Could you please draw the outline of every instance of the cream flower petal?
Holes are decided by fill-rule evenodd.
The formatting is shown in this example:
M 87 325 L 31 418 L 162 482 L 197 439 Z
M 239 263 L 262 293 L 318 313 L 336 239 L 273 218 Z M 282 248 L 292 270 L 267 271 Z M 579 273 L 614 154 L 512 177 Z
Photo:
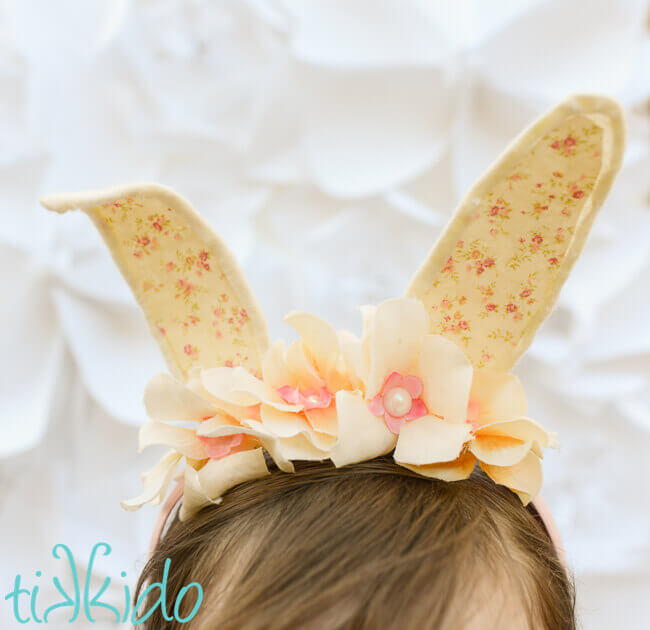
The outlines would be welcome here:
M 229 368 L 225 367 L 218 367 L 202 371 L 201 380 L 205 389 L 218 399 L 230 404 L 246 407 L 263 402 L 285 411 L 300 411 L 303 407 L 285 404 L 275 390 L 242 367 Z
M 322 461 L 328 458 L 328 452 L 315 446 L 309 437 L 313 436 L 313 432 L 307 432 L 304 434 L 299 434 L 293 437 L 285 438 L 277 438 L 277 449 L 281 456 L 287 460 Z M 248 425 L 257 430 L 264 431 L 263 427 L 260 422 L 252 421 L 247 421 Z
M 338 332 L 339 345 L 344 362 L 348 372 L 351 385 L 357 389 L 360 389 L 367 378 L 368 369 L 367 360 L 363 352 L 361 341 L 352 333 L 346 330 Z
M 483 425 L 495 421 L 500 421 L 520 418 L 526 416 L 527 405 L 523 390 L 517 377 L 511 374 L 487 370 L 475 370 L 470 395 L 479 402 L 479 423 Z
M 192 429 L 183 428 L 161 422 L 152 421 L 145 424 L 141 427 L 139 434 L 139 444 L 138 448 L 139 452 L 152 445 L 166 445 L 187 457 L 194 459 L 201 459 L 205 458 L 205 447 L 197 437 L 196 432 Z
M 450 462 L 443 462 L 435 464 L 421 465 L 400 464 L 400 465 L 421 475 L 427 477 L 439 479 L 443 481 L 450 482 L 466 479 L 470 476 L 474 468 L 477 459 L 469 452 L 463 452 L 458 458 Z
M 139 509 L 142 505 L 147 504 L 158 505 L 164 496 L 170 483 L 174 476 L 174 473 L 182 455 L 174 450 L 170 450 L 166 455 L 161 458 L 151 470 L 143 474 L 142 478 L 143 486 L 143 492 L 136 498 L 121 501 L 121 505 L 125 510 L 132 511 Z
M 483 436 L 504 436 L 514 438 L 522 441 L 535 442 L 539 447 L 546 448 L 557 448 L 557 442 L 554 435 L 545 431 L 541 425 L 529 418 L 519 418 L 519 419 L 496 422 L 484 425 L 475 432 L 476 437 Z
M 340 352 L 337 333 L 331 325 L 320 318 L 304 312 L 292 311 L 285 317 L 285 321 L 297 331 L 310 354 L 312 361 L 321 375 L 327 375 L 335 368 Z
M 542 472 L 541 463 L 538 457 L 530 451 L 525 458 L 519 463 L 512 466 L 501 467 L 479 462 L 481 467 L 491 479 L 497 483 L 507 487 L 518 495 L 524 505 L 527 505 L 540 491 L 542 484 Z
M 326 374 L 324 375 L 325 385 L 326 389 L 331 393 L 342 389 L 349 390 L 353 390 L 363 386 L 357 377 L 352 374 L 348 368 L 345 359 L 340 353 L 339 355 L 336 366 Z
M 359 392 L 338 391 L 336 395 L 336 407 L 338 414 L 338 440 L 331 450 L 330 457 L 335 466 L 339 467 L 367 460 L 389 453 L 395 446 L 396 438 L 388 429 L 382 419 L 377 417 L 370 412 L 365 401 Z
M 223 494 L 231 488 L 244 482 L 261 478 L 269 474 L 262 448 L 237 452 L 217 460 L 210 460 L 198 472 L 190 466 L 186 467 L 183 500 L 179 515 L 180 520 L 184 521 L 210 503 L 219 503 Z
M 268 405 L 261 405 L 261 419 L 264 429 L 275 435 L 282 440 L 303 436 L 320 452 L 311 454 L 310 458 L 323 459 L 322 451 L 328 451 L 335 441 L 336 432 L 333 436 L 319 430 L 314 430 L 303 414 L 299 414 L 280 411 Z
M 469 396 L 473 375 L 473 368 L 471 363 L 459 347 L 453 342 L 440 335 L 426 335 L 423 340 L 418 361 L 417 373 L 424 385 L 422 396 L 430 414 L 442 416 L 448 421 L 456 423 L 464 423 L 467 417 L 467 411 Z
M 336 442 L 338 437 L 315 431 L 309 431 L 303 435 L 307 439 L 314 445 L 314 447 L 326 453 L 326 457 L 329 457 L 329 452 Z
M 338 432 L 338 415 L 335 405 L 330 405 L 329 407 L 322 409 L 317 408 L 304 411 L 311 426 L 315 431 L 332 436 L 337 436 Z
M 251 434 L 246 432 L 247 427 L 241 425 L 225 424 L 218 419 L 208 419 L 200 424 L 196 431 L 196 435 L 202 437 L 219 437 L 233 435 L 240 433 Z
M 179 511 L 179 519 L 183 521 L 187 520 L 197 513 L 204 507 L 212 503 L 218 504 L 223 500 L 219 497 L 213 501 L 209 499 L 201 486 L 199 475 L 197 470 L 188 465 L 184 470 L 183 491 L 183 496 L 180 510 Z
M 394 457 L 395 461 L 400 464 L 422 465 L 449 462 L 458 458 L 465 442 L 469 439 L 470 429 L 467 424 L 457 424 L 428 415 L 403 424 L 398 437 Z
M 264 382 L 274 389 L 278 389 L 281 387 L 288 385 L 295 388 L 298 384 L 295 378 L 291 373 L 287 365 L 285 356 L 286 350 L 284 340 L 273 343 L 267 352 L 263 360 L 263 372 Z
M 400 298 L 386 301 L 377 307 L 371 322 L 368 342 L 370 370 L 368 375 L 366 397 L 371 398 L 380 391 L 386 378 L 393 372 L 408 374 L 415 366 L 422 341 L 428 330 L 429 320 L 425 309 L 420 301 L 410 298 Z
M 202 374 L 204 370 L 201 368 L 194 368 L 188 373 L 187 387 L 193 392 L 212 404 L 214 408 L 228 415 L 236 418 L 240 416 L 242 412 L 242 405 L 235 405 L 224 401 L 217 398 L 204 387 L 202 380 Z
M 302 389 L 319 389 L 324 385 L 324 381 L 318 374 L 314 366 L 306 354 L 301 340 L 295 340 L 289 347 L 287 351 L 286 358 L 288 367 L 294 378 Z
M 528 453 L 531 449 L 533 443 L 529 441 L 524 441 L 507 436 L 477 435 L 470 443 L 469 450 L 475 455 L 477 459 L 487 464 L 498 466 L 511 466 L 519 463 Z
M 148 416 L 154 421 L 184 421 L 199 420 L 213 415 L 216 410 L 215 406 L 209 401 L 205 399 L 169 374 L 162 373 L 153 377 L 146 386 L 144 397 L 144 403 Z
M 302 414 L 283 411 L 277 409 L 269 405 L 262 404 L 260 411 L 262 424 L 265 429 L 281 438 L 291 437 L 312 430 L 306 419 Z
M 242 426 L 224 425 L 210 419 L 202 423 L 196 433 L 206 437 L 219 437 L 241 433 L 257 438 L 273 459 L 280 470 L 287 472 L 294 472 L 294 466 L 283 454 L 280 444 L 281 440 L 276 436 L 268 432 L 259 422 L 252 420 L 248 421 L 242 420 L 248 426 Z

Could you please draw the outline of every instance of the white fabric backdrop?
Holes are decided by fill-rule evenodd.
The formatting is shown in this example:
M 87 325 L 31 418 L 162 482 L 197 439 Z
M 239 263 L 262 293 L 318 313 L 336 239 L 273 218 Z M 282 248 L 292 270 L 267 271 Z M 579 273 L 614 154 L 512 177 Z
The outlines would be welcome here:
M 57 595 L 50 578 L 66 573 L 50 555 L 53 544 L 67 542 L 83 569 L 93 543 L 107 540 L 114 548 L 93 574 L 114 579 L 105 601 L 122 602 L 122 586 L 136 578 L 156 510 L 123 514 L 117 501 L 139 490 L 139 475 L 159 453 L 135 454 L 137 427 L 144 419 L 140 398 L 146 380 L 165 367 L 133 300 L 90 223 L 83 215 L 50 216 L 36 204 L 39 194 L 145 180 L 165 182 L 190 199 L 226 238 L 246 271 L 268 317 L 272 337 L 288 334 L 281 317 L 293 307 L 321 314 L 338 327 L 360 328 L 356 305 L 399 296 L 465 189 L 526 123 L 569 93 L 593 89 L 618 97 L 626 107 L 630 135 L 625 164 L 556 310 L 517 369 L 525 384 L 534 417 L 560 434 L 562 449 L 546 458 L 544 493 L 559 522 L 577 578 L 582 619 L 587 630 L 646 625 L 650 609 L 650 505 L 645 462 L 650 450 L 650 190 L 650 83 L 649 6 L 642 0 L 461 0 L 398 0 L 94 1 L 0 1 L 0 489 L 0 584 L 5 595 L 19 572 L 29 588 L 40 584 L 39 611 Z M 7 602 L 0 599 L 1 626 L 16 624 Z

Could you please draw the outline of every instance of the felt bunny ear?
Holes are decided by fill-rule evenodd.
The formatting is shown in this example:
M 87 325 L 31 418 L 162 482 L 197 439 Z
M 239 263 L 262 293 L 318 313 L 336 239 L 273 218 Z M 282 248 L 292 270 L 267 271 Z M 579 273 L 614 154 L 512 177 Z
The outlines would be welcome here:
M 508 371 L 532 341 L 537 329 L 553 307 L 559 292 L 584 244 L 597 211 L 602 204 L 621 164 L 624 145 L 624 126 L 621 108 L 615 101 L 599 96 L 573 96 L 554 108 L 524 131 L 466 195 L 437 244 L 407 289 L 407 294 L 420 299 L 429 311 L 431 332 L 446 335 L 458 343 L 476 366 Z
M 40 200 L 46 208 L 60 213 L 79 208 L 89 215 L 109 247 L 115 261 L 143 310 L 152 333 L 157 340 L 172 373 L 185 381 L 190 370 L 195 367 L 214 367 L 220 365 L 243 365 L 256 374 L 261 372 L 262 357 L 268 346 L 267 330 L 263 316 L 242 272 L 227 247 L 189 203 L 170 189 L 158 185 L 146 184 L 79 193 L 49 195 Z

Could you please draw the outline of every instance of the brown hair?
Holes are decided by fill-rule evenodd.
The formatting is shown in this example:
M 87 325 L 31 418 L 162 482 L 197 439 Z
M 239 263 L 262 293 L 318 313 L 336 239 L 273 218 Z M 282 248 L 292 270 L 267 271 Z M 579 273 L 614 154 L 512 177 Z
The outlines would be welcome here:
M 159 607 L 141 627 L 148 629 L 255 629 L 282 630 L 300 628 L 409 630 L 513 627 L 555 630 L 576 629 L 573 587 L 534 508 L 525 509 L 513 493 L 493 482 L 477 469 L 466 481 L 449 483 L 423 478 L 399 466 L 387 457 L 338 469 L 326 464 L 301 464 L 294 475 L 275 471 L 266 478 L 240 485 L 227 493 L 222 504 L 208 507 L 185 524 L 175 517 L 140 575 L 137 592 L 142 593 L 145 586 L 162 579 L 165 559 L 171 559 L 166 600 L 173 603 L 182 587 L 193 581 L 201 584 L 206 594 L 195 618 L 189 623 L 166 622 Z M 188 591 L 179 610 L 188 615 L 196 600 Z

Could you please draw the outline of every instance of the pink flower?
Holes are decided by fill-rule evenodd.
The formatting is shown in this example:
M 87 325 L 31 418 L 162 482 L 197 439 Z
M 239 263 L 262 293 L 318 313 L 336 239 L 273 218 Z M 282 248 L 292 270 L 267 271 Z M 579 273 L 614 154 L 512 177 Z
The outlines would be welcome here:
M 584 195 L 584 191 L 580 190 L 576 190 L 573 194 L 573 198 L 578 199 L 582 198 Z
M 484 267 L 488 268 L 492 267 L 495 263 L 494 259 L 492 258 L 485 258 L 483 262 Z
M 559 263 L 559 259 L 556 257 L 552 257 L 548 259 L 548 261 L 551 265 L 555 266 Z
M 518 307 L 514 303 L 510 303 L 506 305 L 506 310 L 508 313 L 512 313 L 516 311 Z
M 216 437 L 197 436 L 198 438 L 205 446 L 205 451 L 208 458 L 215 459 L 220 459 L 230 454 L 233 450 L 241 445 L 245 434 L 239 433 L 238 434 Z
M 398 434 L 404 422 L 422 417 L 427 414 L 426 406 L 420 397 L 423 389 L 423 384 L 420 378 L 412 375 L 403 376 L 394 371 L 386 380 L 380 392 L 369 402 L 368 407 L 371 412 L 377 416 L 383 415 L 386 426 L 394 434 Z
M 520 297 L 523 298 L 529 297 L 531 294 L 531 290 L 529 289 L 525 289 L 520 293 Z
M 568 136 L 564 139 L 563 143 L 565 147 L 570 147 L 575 145 L 576 143 L 576 139 L 570 136 Z
M 305 410 L 329 408 L 332 400 L 332 393 L 324 386 L 319 389 L 312 388 L 302 391 L 297 387 L 296 388 L 286 385 L 277 390 L 282 399 L 289 404 L 298 405 L 303 405 Z
M 486 307 L 485 307 L 488 312 L 491 312 L 495 310 L 497 305 L 493 303 L 489 303 L 491 304 L 487 304 Z

